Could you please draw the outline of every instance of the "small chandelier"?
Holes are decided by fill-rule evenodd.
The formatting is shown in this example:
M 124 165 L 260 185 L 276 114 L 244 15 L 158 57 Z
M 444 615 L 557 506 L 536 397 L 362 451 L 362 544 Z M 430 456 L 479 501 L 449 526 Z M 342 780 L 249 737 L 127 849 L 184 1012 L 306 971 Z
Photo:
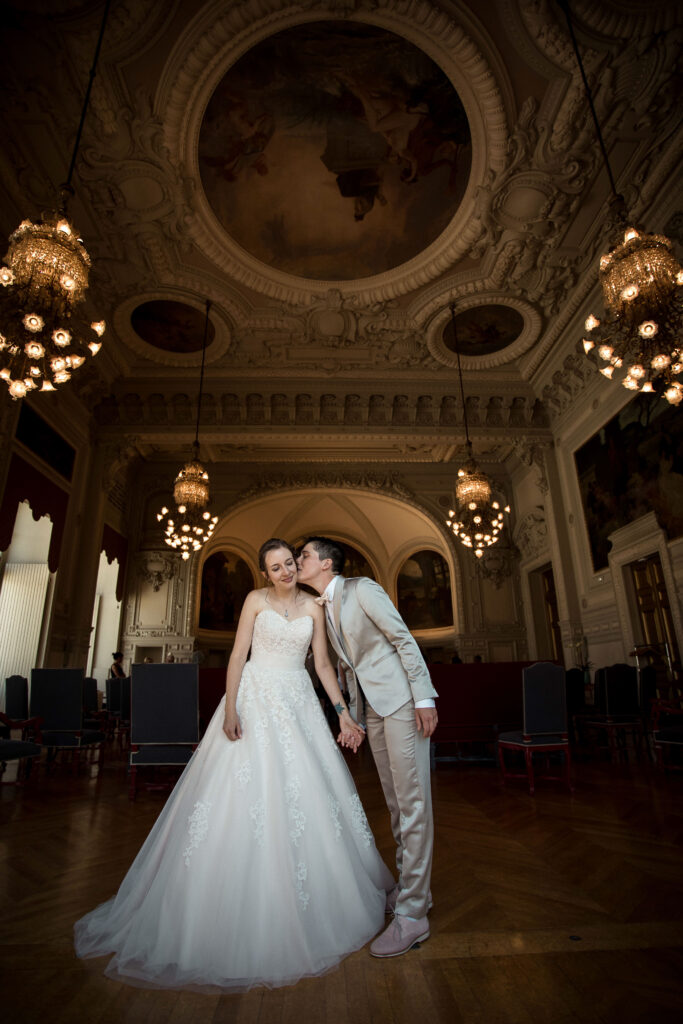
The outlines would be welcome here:
M 596 355 L 602 364 L 598 370 L 609 379 L 621 379 L 622 385 L 629 390 L 661 395 L 675 406 L 683 402 L 683 346 L 681 342 L 683 323 L 683 271 L 674 254 L 671 241 L 663 235 L 647 234 L 628 224 L 623 197 L 618 194 L 571 20 L 568 0 L 557 0 L 564 12 L 610 184 L 613 204 L 623 237 L 600 261 L 599 276 L 606 315 L 600 318 L 591 313 L 585 321 L 584 352 Z M 624 371 L 615 378 L 615 371 Z
M 471 440 L 469 434 L 455 318 L 455 306 L 451 304 L 450 309 L 458 367 L 468 458 L 464 466 L 459 469 L 454 489 L 456 509 L 450 509 L 447 524 L 463 545 L 473 550 L 476 557 L 481 559 L 485 549 L 497 543 L 504 524 L 504 515 L 510 513 L 510 505 L 501 506 L 501 502 L 495 499 L 492 485 L 488 478 L 478 467 L 473 457 Z
M 91 261 L 78 232 L 67 217 L 67 203 L 73 192 L 71 182 L 110 4 L 107 0 L 66 183 L 62 186 L 59 210 L 44 213 L 38 223 L 25 219 L 12 234 L 4 265 L 0 269 L 0 376 L 7 384 L 10 395 L 14 400 L 21 399 L 31 390 L 52 391 L 70 379 L 72 373 L 100 351 L 105 321 L 90 321 L 81 311 L 88 282 Z
M 211 303 L 207 299 L 198 400 L 196 431 L 191 460 L 182 467 L 175 479 L 173 496 L 176 507 L 174 512 L 164 505 L 156 519 L 160 522 L 166 518 L 164 538 L 166 544 L 180 553 L 185 561 L 210 538 L 218 521 L 218 516 L 212 516 L 207 507 L 210 498 L 208 473 L 200 462 L 199 428 L 207 338 Z

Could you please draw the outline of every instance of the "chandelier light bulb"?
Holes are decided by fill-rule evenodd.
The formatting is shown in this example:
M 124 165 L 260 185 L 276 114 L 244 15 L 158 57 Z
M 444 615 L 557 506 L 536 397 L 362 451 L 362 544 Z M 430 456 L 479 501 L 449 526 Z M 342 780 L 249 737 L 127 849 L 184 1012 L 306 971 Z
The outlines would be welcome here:
M 585 328 L 587 332 L 590 332 L 596 328 L 600 325 L 600 321 L 591 313 L 585 321 Z
M 88 347 L 92 355 L 94 356 L 100 351 L 101 347 L 101 343 L 91 342 Z
M 628 302 L 632 301 L 638 296 L 639 292 L 638 286 L 634 284 L 629 284 L 622 290 L 621 294 L 621 298 Z
M 32 359 L 40 359 L 45 353 L 44 347 L 39 342 L 33 341 L 34 342 L 29 342 L 24 346 L 24 350 L 27 356 Z
M 42 317 L 34 313 L 26 314 L 23 319 L 23 323 L 26 329 L 33 333 L 41 331 L 44 325 L 44 321 Z
M 642 391 L 648 393 L 653 393 L 654 389 L 652 382 L 648 380 L 642 386 Z
M 601 345 L 598 349 L 598 353 L 601 359 L 608 361 L 610 360 L 614 352 L 613 348 L 609 345 Z
M 635 391 L 639 390 L 640 386 L 637 380 L 631 376 L 626 376 L 622 381 L 622 385 L 627 389 Z
M 92 322 L 90 325 L 91 329 L 100 337 L 102 337 L 106 329 L 106 325 L 105 321 L 99 321 L 97 322 Z
M 70 331 L 59 328 L 52 333 L 52 339 L 57 346 L 62 347 L 68 346 L 71 340 L 71 336 Z
M 670 404 L 679 405 L 683 399 L 683 388 L 679 385 L 675 384 L 665 390 L 664 396 Z
M 20 380 L 14 380 L 9 382 L 9 392 L 12 398 L 16 399 L 23 398 L 27 392 L 27 388 L 24 382 Z
M 665 370 L 671 363 L 671 358 L 665 353 L 656 354 L 651 361 L 651 367 L 656 370 Z
M 640 336 L 646 339 L 654 337 L 658 332 L 658 325 L 653 321 L 647 321 L 640 324 L 638 331 Z
M 11 269 L 3 265 L 0 269 L 0 283 L 5 287 L 6 287 L 12 284 L 14 280 L 14 275 Z
M 600 368 L 599 372 L 609 379 L 611 379 L 613 375 L 614 371 L 614 367 L 610 365 L 610 366 Z
M 632 240 L 640 237 L 640 236 L 636 229 L 632 228 L 628 228 L 624 235 L 624 242 L 627 243 Z

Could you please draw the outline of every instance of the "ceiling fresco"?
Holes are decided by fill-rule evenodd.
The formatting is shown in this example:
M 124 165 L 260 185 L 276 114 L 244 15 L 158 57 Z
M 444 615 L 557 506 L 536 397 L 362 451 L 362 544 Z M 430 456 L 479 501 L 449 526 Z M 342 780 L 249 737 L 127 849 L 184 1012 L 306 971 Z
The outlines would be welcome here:
M 156 348 L 173 353 L 191 353 L 202 349 L 205 324 L 205 313 L 184 303 L 165 299 L 146 302 L 136 307 L 131 314 L 131 324 L 137 335 L 146 342 Z M 215 328 L 209 320 L 207 338 L 207 347 L 214 340 Z
M 453 323 L 450 319 L 446 322 L 443 332 L 443 341 L 448 350 L 468 356 L 481 356 L 500 351 L 514 342 L 520 334 L 524 326 L 524 319 L 518 311 L 508 306 L 497 304 L 487 304 L 462 311 L 455 316 L 455 335 Z
M 318 280 L 352 280 L 380 274 L 409 261 L 433 242 L 450 222 L 464 194 L 471 166 L 470 130 L 461 101 L 448 78 L 434 62 L 412 44 L 390 32 L 368 25 L 331 21 L 298 26 L 265 39 L 237 61 L 217 86 L 205 111 L 199 139 L 199 167 L 204 191 L 216 218 L 236 243 L 268 266 L 300 277 Z

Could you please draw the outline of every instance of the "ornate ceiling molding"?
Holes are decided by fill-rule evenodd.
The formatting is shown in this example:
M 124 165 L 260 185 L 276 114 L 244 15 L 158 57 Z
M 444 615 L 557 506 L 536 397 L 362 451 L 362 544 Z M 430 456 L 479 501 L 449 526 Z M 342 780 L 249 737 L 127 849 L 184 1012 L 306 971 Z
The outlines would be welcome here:
M 168 287 L 137 293 L 120 304 L 114 312 L 114 327 L 119 337 L 139 356 L 165 366 L 180 367 L 199 367 L 202 360 L 201 350 L 178 353 L 160 349 L 144 341 L 132 327 L 131 316 L 136 307 L 146 302 L 162 300 L 184 303 L 199 311 L 203 317 L 205 313 L 205 298 L 179 288 Z M 213 305 L 210 314 L 210 319 L 215 331 L 213 340 L 206 350 L 206 361 L 210 364 L 222 358 L 230 349 L 232 342 L 230 327 L 220 307 Z
M 481 292 L 460 300 L 454 295 L 445 295 L 442 301 L 446 307 L 433 317 L 427 327 L 426 340 L 428 349 L 438 361 L 451 368 L 458 368 L 458 356 L 444 344 L 443 331 L 450 318 L 450 312 L 446 304 L 455 301 L 457 314 L 467 310 L 491 304 L 507 306 L 519 312 L 523 318 L 524 325 L 518 338 L 511 344 L 499 351 L 480 356 L 461 356 L 462 367 L 466 370 L 479 371 L 503 365 L 519 357 L 536 343 L 541 332 L 542 318 L 535 308 L 527 302 L 502 291 Z
M 400 296 L 435 279 L 466 253 L 481 232 L 474 211 L 474 197 L 488 167 L 499 171 L 506 163 L 507 123 L 500 92 L 486 60 L 474 42 L 444 10 L 426 0 L 380 0 L 371 4 L 343 5 L 344 12 L 353 18 L 400 34 L 433 58 L 452 81 L 463 102 L 470 123 L 473 157 L 470 178 L 465 197 L 449 226 L 422 254 L 390 272 L 354 282 L 311 281 L 273 270 L 243 251 L 220 227 L 202 191 L 197 191 L 186 229 L 200 250 L 217 266 L 244 285 L 283 302 L 306 303 L 326 292 L 332 284 L 344 294 L 352 292 L 362 304 Z M 182 168 L 184 178 L 199 181 L 197 154 L 200 125 L 207 102 L 227 69 L 257 42 L 281 30 L 315 20 L 339 18 L 340 10 L 338 3 L 293 6 L 284 0 L 264 0 L 256 6 L 243 3 L 229 6 L 216 2 L 205 8 L 179 42 L 165 66 L 154 105 L 165 126 L 166 140 L 172 161 Z

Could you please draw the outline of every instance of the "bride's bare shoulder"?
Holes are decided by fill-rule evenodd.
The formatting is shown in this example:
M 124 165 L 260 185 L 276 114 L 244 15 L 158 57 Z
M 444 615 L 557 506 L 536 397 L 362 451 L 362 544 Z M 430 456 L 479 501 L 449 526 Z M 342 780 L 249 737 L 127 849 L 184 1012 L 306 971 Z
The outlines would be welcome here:
M 300 591 L 300 598 L 302 602 L 302 607 L 304 611 L 310 614 L 315 614 L 316 611 L 322 611 L 321 607 L 317 602 L 314 596 L 304 591 Z

